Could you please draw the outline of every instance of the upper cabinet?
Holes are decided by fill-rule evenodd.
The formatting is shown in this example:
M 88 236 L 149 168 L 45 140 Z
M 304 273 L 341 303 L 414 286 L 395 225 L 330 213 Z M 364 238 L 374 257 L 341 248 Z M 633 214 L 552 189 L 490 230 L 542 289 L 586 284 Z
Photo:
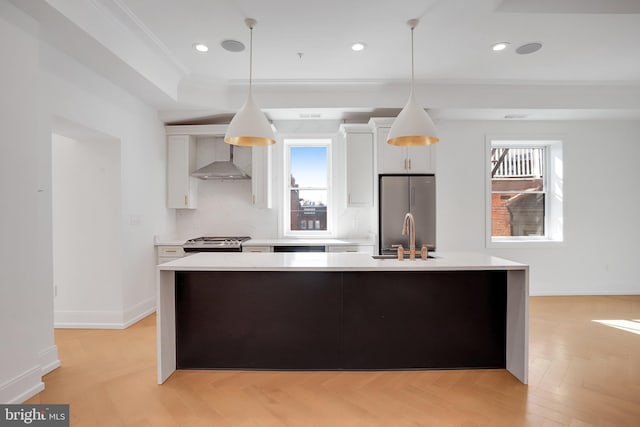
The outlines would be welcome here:
M 167 142 L 168 146 L 167 155 L 167 208 L 192 209 L 197 208 L 197 192 L 200 179 L 190 176 L 193 171 L 214 161 L 228 161 L 230 154 L 230 146 L 222 141 L 226 132 L 227 125 L 180 125 L 176 126 L 166 126 Z M 253 207 L 262 208 L 271 208 L 271 147 L 234 147 L 234 164 L 251 175 L 251 199 Z
M 196 141 L 194 137 L 189 135 L 169 135 L 167 139 L 167 207 L 170 208 L 193 209 L 197 208 L 197 196 L 198 180 L 189 175 L 196 169 Z
M 341 126 L 341 131 L 345 140 L 346 152 L 346 183 L 347 207 L 369 207 L 373 206 L 374 168 L 374 147 L 373 134 L 369 125 L 353 125 L 345 124 Z
M 382 118 L 384 119 L 371 119 L 370 124 L 375 130 L 375 135 L 378 158 L 378 165 L 377 172 L 380 174 L 392 174 L 397 173 L 404 174 L 435 173 L 435 146 L 401 147 L 391 145 L 386 143 L 387 138 L 389 131 L 394 119 Z
M 252 205 L 257 208 L 268 209 L 272 207 L 271 163 L 272 150 L 272 146 L 259 146 L 257 147 L 252 147 Z

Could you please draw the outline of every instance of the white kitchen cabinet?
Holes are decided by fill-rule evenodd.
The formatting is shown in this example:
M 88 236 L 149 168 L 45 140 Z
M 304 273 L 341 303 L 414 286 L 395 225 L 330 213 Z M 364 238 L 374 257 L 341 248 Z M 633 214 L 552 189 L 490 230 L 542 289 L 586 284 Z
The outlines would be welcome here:
M 197 208 L 197 196 L 198 180 L 190 176 L 191 172 L 196 169 L 196 142 L 194 137 L 189 135 L 168 135 L 167 140 L 167 208 L 193 209 Z
M 184 257 L 186 255 L 182 247 L 183 246 L 171 245 L 163 245 L 161 246 L 157 246 L 157 264 L 160 264 Z
M 268 209 L 272 208 L 272 199 L 271 195 L 272 191 L 271 178 L 271 146 L 265 146 L 263 147 L 252 147 L 252 154 L 252 205 L 257 208 Z
M 273 252 L 273 247 L 271 246 L 243 246 L 242 249 L 243 252 Z
M 370 123 L 376 127 L 376 142 L 378 158 L 378 165 L 377 172 L 380 174 L 387 174 L 400 173 L 404 174 L 413 173 L 435 173 L 435 146 L 405 147 L 394 146 L 386 143 L 387 138 L 393 119 L 373 119 Z
M 333 246 L 328 244 L 325 251 L 333 253 L 358 252 L 361 252 L 371 254 L 373 254 L 373 249 L 374 249 L 373 245 L 337 245 Z
M 346 185 L 347 207 L 372 207 L 374 198 L 373 196 L 374 188 L 374 153 L 373 134 L 369 125 L 349 125 L 345 124 L 340 127 L 344 137 L 346 149 Z
M 168 155 L 168 207 L 175 208 L 197 208 L 197 188 L 199 180 L 190 176 L 191 172 L 213 161 L 224 161 L 229 159 L 230 147 L 222 141 L 228 125 L 184 125 L 166 126 L 169 144 Z M 234 147 L 234 163 L 251 175 L 252 206 L 259 208 L 272 208 L 271 165 L 271 147 Z

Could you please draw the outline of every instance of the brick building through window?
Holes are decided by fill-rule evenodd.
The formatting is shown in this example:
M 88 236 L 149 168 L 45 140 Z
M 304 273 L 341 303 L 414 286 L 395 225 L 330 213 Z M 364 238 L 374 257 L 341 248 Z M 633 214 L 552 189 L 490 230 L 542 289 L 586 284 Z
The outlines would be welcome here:
M 291 212 L 291 230 L 327 230 L 327 205 L 311 200 L 306 200 L 300 197 L 300 192 L 294 176 L 290 176 L 291 196 L 290 202 Z
M 492 147 L 491 154 L 491 233 L 492 237 L 529 236 L 545 236 L 545 201 L 546 193 L 544 172 L 545 168 L 545 147 Z

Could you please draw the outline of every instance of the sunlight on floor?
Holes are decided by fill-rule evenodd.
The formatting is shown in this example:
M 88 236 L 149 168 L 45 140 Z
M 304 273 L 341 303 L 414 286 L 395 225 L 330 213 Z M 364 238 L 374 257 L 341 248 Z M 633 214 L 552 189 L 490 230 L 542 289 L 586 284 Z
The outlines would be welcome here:
M 593 320 L 593 321 L 604 325 L 640 335 L 640 320 L 636 319 L 630 320 L 615 319 L 613 320 Z

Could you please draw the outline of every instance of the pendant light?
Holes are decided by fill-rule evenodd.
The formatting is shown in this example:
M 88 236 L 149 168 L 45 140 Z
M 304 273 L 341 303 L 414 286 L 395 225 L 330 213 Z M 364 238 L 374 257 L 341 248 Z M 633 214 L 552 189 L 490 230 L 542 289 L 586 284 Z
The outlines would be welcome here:
M 248 18 L 244 21 L 250 30 L 250 48 L 249 91 L 247 100 L 240 110 L 235 115 L 228 126 L 224 141 L 229 144 L 241 146 L 265 146 L 275 144 L 275 138 L 273 130 L 265 115 L 254 102 L 252 94 L 252 49 L 253 29 L 257 23 L 255 19 Z
M 393 123 L 388 136 L 387 143 L 396 146 L 423 146 L 437 143 L 439 139 L 436 135 L 436 130 L 432 120 L 424 109 L 416 101 L 414 91 L 414 29 L 419 24 L 419 19 L 411 19 L 407 23 L 411 30 L 411 92 L 408 101 Z

